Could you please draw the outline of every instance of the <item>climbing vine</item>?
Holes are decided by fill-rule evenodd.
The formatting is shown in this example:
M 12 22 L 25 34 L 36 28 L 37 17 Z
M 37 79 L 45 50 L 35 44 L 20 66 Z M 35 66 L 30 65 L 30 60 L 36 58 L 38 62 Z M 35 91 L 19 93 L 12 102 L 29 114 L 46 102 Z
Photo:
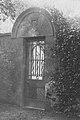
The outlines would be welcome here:
M 56 70 L 55 76 L 53 80 L 54 81 L 57 83 L 56 86 L 56 92 L 59 99 L 59 104 L 58 110 L 62 111 L 63 112 L 71 112 L 73 114 L 77 113 L 79 111 L 80 105 L 80 30 L 78 29 L 69 22 L 69 20 L 63 17 L 63 13 L 62 15 L 58 10 L 54 9 L 54 11 L 51 11 L 52 17 L 53 15 L 55 25 L 57 26 L 56 37 L 56 42 L 55 51 L 57 58 L 56 60 L 58 61 L 58 66 Z M 53 51 L 54 50 L 50 51 L 53 52 Z

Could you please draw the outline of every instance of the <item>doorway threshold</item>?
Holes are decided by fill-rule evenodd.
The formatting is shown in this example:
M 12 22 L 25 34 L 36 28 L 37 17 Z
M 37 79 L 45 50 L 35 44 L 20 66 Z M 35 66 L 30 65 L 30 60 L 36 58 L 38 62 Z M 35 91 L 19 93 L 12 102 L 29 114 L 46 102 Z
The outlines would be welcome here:
M 43 108 L 34 107 L 28 106 L 24 106 L 23 108 L 33 109 L 36 110 L 40 110 L 45 111 L 45 109 Z

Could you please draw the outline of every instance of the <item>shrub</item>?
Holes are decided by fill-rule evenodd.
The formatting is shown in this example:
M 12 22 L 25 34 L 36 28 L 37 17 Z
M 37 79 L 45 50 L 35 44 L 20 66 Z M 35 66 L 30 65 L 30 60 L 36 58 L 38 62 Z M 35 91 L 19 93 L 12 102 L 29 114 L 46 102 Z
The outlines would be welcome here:
M 74 27 L 76 26 L 72 26 L 71 22 L 70 22 L 65 18 L 63 16 L 58 10 L 54 9 L 54 11 L 51 10 L 51 13 L 54 19 L 54 21 L 57 27 L 56 36 L 56 43 L 55 50 L 57 58 L 58 63 L 58 67 L 56 71 L 55 76 L 53 80 L 57 83 L 56 86 L 56 92 L 59 99 L 59 110 L 63 112 L 71 112 L 73 114 L 77 113 L 79 111 L 80 103 L 80 30 L 76 28 Z

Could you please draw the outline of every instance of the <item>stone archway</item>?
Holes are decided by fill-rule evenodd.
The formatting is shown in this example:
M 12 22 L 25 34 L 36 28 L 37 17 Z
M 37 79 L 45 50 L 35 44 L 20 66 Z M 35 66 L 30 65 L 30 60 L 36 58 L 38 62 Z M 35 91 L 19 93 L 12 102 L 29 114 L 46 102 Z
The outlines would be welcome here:
M 42 47 L 45 47 L 45 68 L 48 69 L 48 67 L 52 67 L 50 63 L 50 60 L 48 54 L 47 55 L 48 49 L 48 44 L 55 40 L 55 28 L 53 23 L 53 19 L 48 11 L 42 8 L 37 8 L 38 7 L 34 8 L 30 8 L 20 14 L 20 15 L 15 22 L 12 31 L 12 38 L 16 38 L 17 39 L 22 38 L 23 40 L 23 50 L 24 57 L 23 55 L 24 61 L 24 73 L 25 71 L 24 78 L 25 85 L 24 90 L 24 94 L 25 100 L 23 101 L 27 101 L 25 103 L 25 105 L 29 106 L 42 107 L 44 108 L 43 101 L 45 101 L 45 85 L 48 81 L 48 76 L 46 76 L 42 79 L 40 80 L 38 79 L 34 80 L 28 77 L 29 65 L 32 63 L 27 61 L 31 60 L 29 58 L 29 52 L 31 55 L 31 51 L 30 53 L 29 49 L 34 46 L 30 46 L 35 43 L 35 44 L 39 42 L 39 46 L 40 45 L 42 44 L 40 43 L 45 41 L 45 43 L 46 45 Z M 33 97 L 32 91 L 34 91 L 34 95 Z M 38 99 L 36 101 L 35 103 L 35 98 Z M 43 100 L 41 100 L 41 98 L 42 96 Z M 38 59 L 37 62 L 39 63 Z M 41 94 L 41 97 L 39 95 Z M 31 64 L 30 66 L 32 66 Z M 32 90 L 32 86 L 33 88 Z
M 46 10 L 42 8 L 37 8 L 37 7 L 35 8 L 30 8 L 25 11 L 21 13 L 15 22 L 12 30 L 12 37 L 25 37 L 40 36 L 44 36 L 53 35 L 55 38 L 55 28 L 53 23 L 53 19 L 47 10 Z

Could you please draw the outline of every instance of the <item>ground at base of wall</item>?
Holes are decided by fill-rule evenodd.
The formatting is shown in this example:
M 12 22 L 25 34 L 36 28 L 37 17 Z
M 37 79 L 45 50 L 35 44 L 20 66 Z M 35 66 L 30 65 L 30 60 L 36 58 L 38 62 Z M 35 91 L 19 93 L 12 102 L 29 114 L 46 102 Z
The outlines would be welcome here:
M 80 120 L 80 118 L 72 117 L 68 116 L 70 117 L 67 117 L 64 115 L 60 113 L 54 113 L 52 116 L 51 113 L 38 110 L 34 110 L 33 108 L 33 110 L 29 109 L 25 109 L 15 106 L 7 104 L 0 104 L 0 120 Z

